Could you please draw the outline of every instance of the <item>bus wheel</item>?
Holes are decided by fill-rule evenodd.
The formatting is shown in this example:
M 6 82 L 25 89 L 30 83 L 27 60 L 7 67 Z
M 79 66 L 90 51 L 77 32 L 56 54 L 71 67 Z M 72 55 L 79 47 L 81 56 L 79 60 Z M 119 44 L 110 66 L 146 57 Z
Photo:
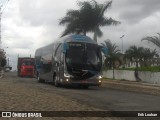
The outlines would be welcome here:
M 37 74 L 37 79 L 39 83 L 45 82 L 39 77 L 39 74 Z
M 39 77 L 38 75 L 37 78 L 37 79 L 40 84 L 42 81 Z

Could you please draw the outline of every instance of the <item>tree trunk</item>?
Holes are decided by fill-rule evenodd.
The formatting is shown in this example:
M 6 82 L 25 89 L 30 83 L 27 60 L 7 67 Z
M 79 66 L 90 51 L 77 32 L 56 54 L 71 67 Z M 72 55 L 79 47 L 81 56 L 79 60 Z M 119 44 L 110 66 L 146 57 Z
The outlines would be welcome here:
M 136 68 L 138 71 L 138 61 L 136 61 Z
M 93 38 L 97 43 L 97 35 L 94 31 L 94 38 Z
M 95 27 L 94 32 L 94 33 L 93 40 L 95 40 L 97 43 L 97 29 Z
M 115 79 L 114 72 L 114 62 L 112 63 L 113 71 L 113 81 Z
M 137 82 L 141 81 L 140 77 L 139 79 L 138 68 L 138 61 L 136 61 L 136 65 L 135 72 L 135 77 Z

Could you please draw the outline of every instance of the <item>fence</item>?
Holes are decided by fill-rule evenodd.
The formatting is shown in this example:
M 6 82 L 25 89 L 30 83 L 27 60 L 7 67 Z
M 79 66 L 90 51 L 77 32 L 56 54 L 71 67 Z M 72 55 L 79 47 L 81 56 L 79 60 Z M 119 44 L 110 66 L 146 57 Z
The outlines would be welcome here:
M 143 81 L 141 82 L 145 82 L 155 84 L 160 84 L 160 72 L 152 72 L 144 71 L 140 71 L 138 72 L 139 78 Z M 134 71 L 124 70 L 115 70 L 115 79 L 126 80 L 132 81 L 136 81 L 135 75 Z M 108 71 L 103 71 L 103 77 L 109 78 L 113 78 L 113 71 L 111 70 L 106 70 Z

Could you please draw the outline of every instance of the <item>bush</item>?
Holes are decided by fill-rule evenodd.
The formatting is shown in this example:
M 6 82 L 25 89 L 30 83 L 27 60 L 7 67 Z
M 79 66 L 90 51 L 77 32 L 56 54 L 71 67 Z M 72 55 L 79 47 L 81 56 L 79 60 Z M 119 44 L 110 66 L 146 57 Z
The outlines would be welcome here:
M 4 67 L 5 66 L 7 62 L 5 58 L 2 58 L 1 65 L 1 67 Z
M 153 66 L 149 67 L 142 67 L 138 68 L 138 71 L 147 71 L 156 72 L 160 72 L 160 66 Z M 117 70 L 129 70 L 134 71 L 136 69 L 134 68 L 120 68 Z

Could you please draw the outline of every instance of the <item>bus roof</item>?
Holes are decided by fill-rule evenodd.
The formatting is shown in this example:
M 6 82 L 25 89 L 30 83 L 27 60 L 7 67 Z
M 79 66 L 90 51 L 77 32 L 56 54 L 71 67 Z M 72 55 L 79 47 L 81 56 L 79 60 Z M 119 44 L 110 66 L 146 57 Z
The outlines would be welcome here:
M 46 53 L 51 53 L 49 52 L 54 50 L 54 45 L 61 43 L 74 42 L 81 42 L 88 43 L 97 44 L 96 41 L 92 40 L 90 37 L 82 35 L 76 34 L 78 35 L 68 35 L 58 39 L 59 40 L 57 40 L 46 46 L 40 48 L 36 50 L 35 55 L 36 56 L 42 56 L 48 54 Z

